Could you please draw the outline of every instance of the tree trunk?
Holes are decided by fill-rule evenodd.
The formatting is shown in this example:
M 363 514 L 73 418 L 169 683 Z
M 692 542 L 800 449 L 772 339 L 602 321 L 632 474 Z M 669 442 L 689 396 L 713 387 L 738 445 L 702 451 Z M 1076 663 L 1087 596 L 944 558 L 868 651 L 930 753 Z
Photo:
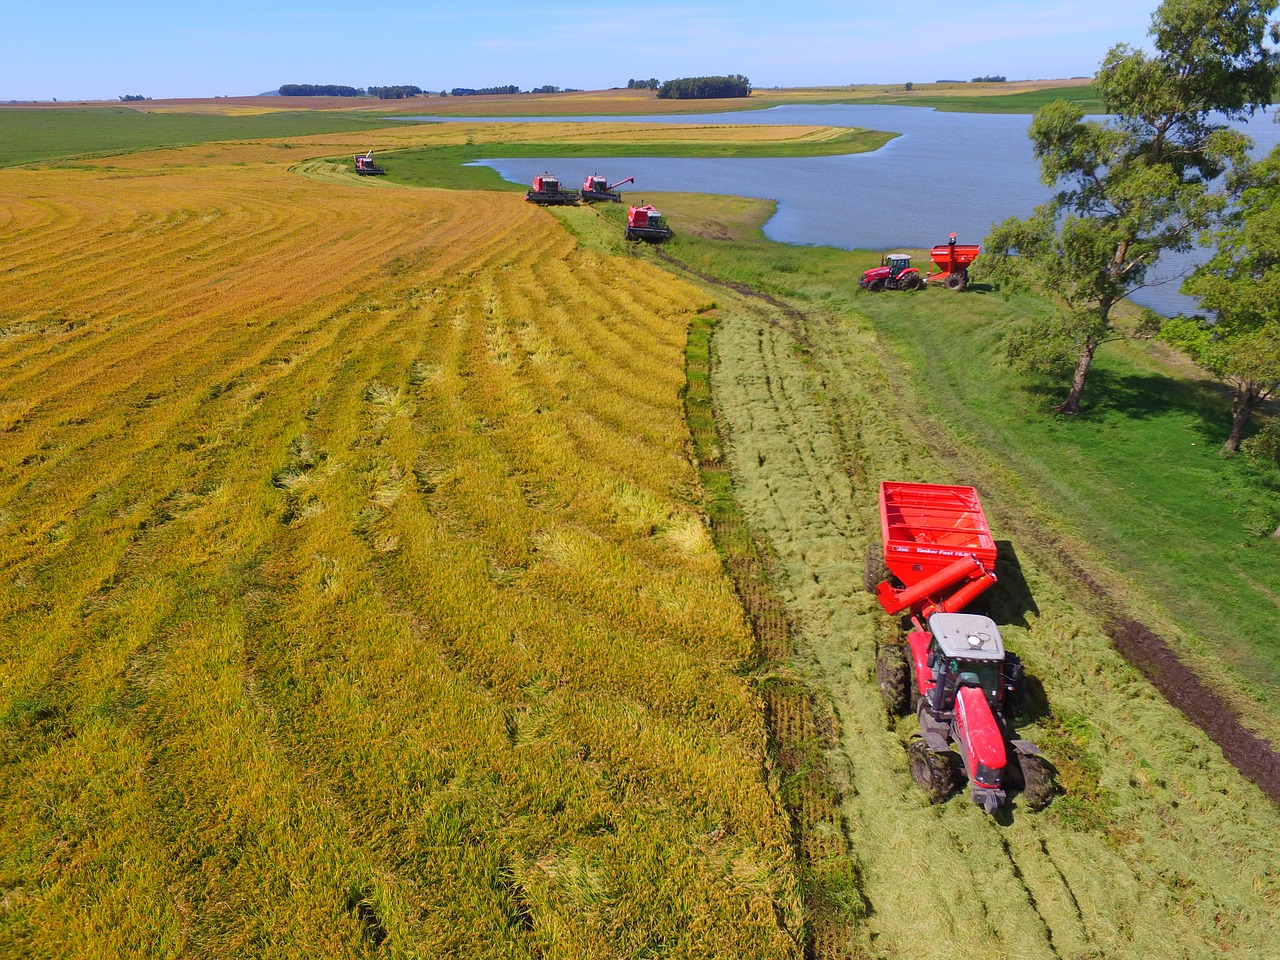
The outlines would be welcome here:
M 1225 455 L 1233 455 L 1239 451 L 1245 429 L 1253 411 L 1261 401 L 1261 394 L 1249 384 L 1241 384 L 1233 396 L 1233 419 L 1230 434 L 1219 452 Z
M 1070 415 L 1076 415 L 1079 411 L 1081 397 L 1098 343 L 1097 337 L 1088 336 L 1077 362 L 1073 375 L 1071 387 L 1065 401 L 1055 408 L 1057 412 Z

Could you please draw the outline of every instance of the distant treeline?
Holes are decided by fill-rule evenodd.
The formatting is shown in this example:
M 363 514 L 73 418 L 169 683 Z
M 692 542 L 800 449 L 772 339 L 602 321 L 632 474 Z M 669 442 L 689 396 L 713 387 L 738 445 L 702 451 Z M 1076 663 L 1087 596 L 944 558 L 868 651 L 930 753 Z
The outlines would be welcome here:
M 363 91 L 351 86 L 328 84 L 283 84 L 279 89 L 279 96 L 322 96 L 355 97 L 360 96 Z
M 415 85 L 397 85 L 393 86 L 368 86 L 367 91 L 368 95 L 383 99 L 402 99 L 414 97 L 423 93 L 422 89 Z
M 639 79 L 629 79 L 627 85 L 627 89 L 647 89 L 658 90 L 662 84 L 655 77 L 647 80 Z
M 708 77 L 682 78 L 666 81 L 658 87 L 658 97 L 674 99 L 710 99 L 748 97 L 751 92 L 750 82 L 745 76 L 737 75 Z
M 991 75 L 989 76 L 982 76 L 974 77 L 971 82 L 978 83 L 986 83 L 1007 82 L 1006 76 L 1000 75 Z
M 455 87 L 449 91 L 449 95 L 458 96 L 505 95 L 525 93 L 517 85 L 507 85 L 480 89 Z M 582 92 L 576 88 L 563 88 L 553 85 L 545 85 L 526 91 L 531 94 L 546 94 L 564 92 Z
M 125 95 L 118 98 L 123 102 L 134 102 L 151 100 L 153 98 L 141 95 Z

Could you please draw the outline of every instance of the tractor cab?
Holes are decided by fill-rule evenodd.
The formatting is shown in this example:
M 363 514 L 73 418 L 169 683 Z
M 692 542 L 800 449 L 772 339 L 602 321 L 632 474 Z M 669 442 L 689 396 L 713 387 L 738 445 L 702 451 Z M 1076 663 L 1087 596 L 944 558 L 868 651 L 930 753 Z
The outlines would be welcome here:
M 917 639 L 911 646 L 920 648 L 927 670 L 920 671 L 922 678 L 928 676 L 932 682 L 927 693 L 928 705 L 935 715 L 950 714 L 955 708 L 956 697 L 960 690 L 972 688 L 981 692 L 992 705 L 998 707 L 1005 699 L 1006 690 L 1003 670 L 1007 655 L 996 623 L 984 616 L 953 613 L 936 613 L 929 618 L 927 635 Z
M 903 254 L 888 254 L 884 256 L 882 265 L 889 266 L 889 278 L 895 279 L 904 271 L 909 268 L 911 259 L 909 255 Z

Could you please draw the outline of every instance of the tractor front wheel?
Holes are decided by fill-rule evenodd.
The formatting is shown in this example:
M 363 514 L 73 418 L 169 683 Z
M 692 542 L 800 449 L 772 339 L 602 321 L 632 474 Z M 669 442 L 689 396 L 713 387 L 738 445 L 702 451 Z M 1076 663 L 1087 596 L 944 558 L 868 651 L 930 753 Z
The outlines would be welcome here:
M 880 647 L 876 660 L 876 677 L 884 706 L 891 717 L 904 714 L 909 701 L 910 674 L 906 646 L 899 643 L 890 643 Z
M 912 739 L 908 745 L 908 758 L 910 771 L 913 779 L 925 792 L 931 803 L 940 803 L 949 798 L 955 789 L 955 768 L 948 754 L 936 753 L 930 750 L 923 739 L 917 737 Z

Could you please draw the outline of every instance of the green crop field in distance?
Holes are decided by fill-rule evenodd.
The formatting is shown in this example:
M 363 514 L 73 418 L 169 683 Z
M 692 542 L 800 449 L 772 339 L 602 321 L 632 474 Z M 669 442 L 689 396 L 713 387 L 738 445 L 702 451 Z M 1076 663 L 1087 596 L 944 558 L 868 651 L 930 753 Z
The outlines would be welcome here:
M 204 142 L 289 137 L 360 130 L 386 125 L 386 117 L 369 114 L 298 110 L 234 116 L 193 113 L 150 113 L 124 107 L 47 108 L 0 108 L 0 167 L 66 158 L 134 151 Z

